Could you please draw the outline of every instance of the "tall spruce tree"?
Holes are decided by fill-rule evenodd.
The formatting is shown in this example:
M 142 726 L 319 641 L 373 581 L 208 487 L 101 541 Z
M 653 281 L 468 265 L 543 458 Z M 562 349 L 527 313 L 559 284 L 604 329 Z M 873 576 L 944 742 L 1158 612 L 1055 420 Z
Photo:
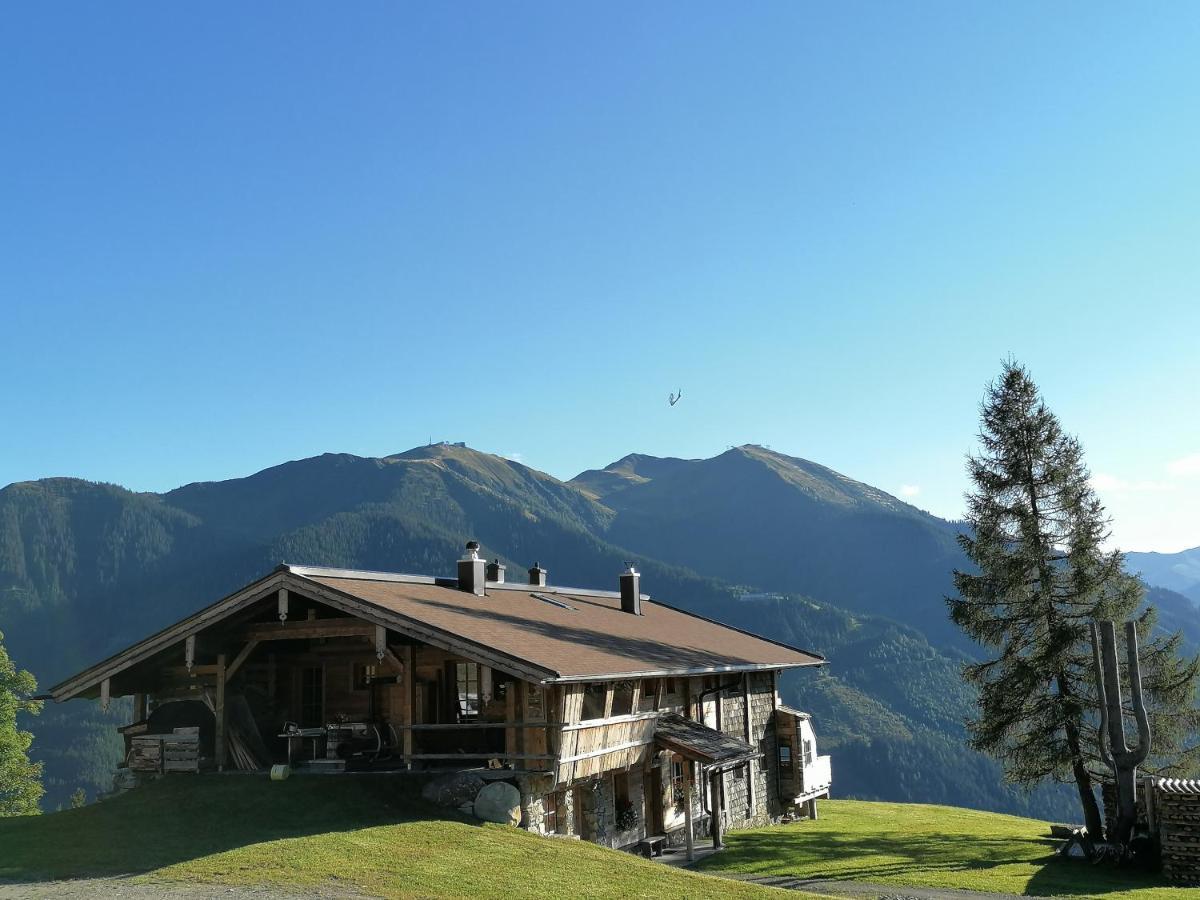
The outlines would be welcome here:
M 17 716 L 21 711 L 35 714 L 41 710 L 41 703 L 30 698 L 36 690 L 36 682 L 28 671 L 18 670 L 3 646 L 3 634 L 0 632 L 0 817 L 39 813 L 38 803 L 44 791 L 41 781 L 42 764 L 29 761 L 28 752 L 33 735 L 18 728 Z
M 1009 361 L 981 404 L 980 453 L 968 459 L 968 470 L 975 489 L 967 496 L 969 531 L 958 540 L 977 571 L 953 573 L 958 596 L 948 600 L 951 618 L 994 656 L 963 668 L 966 679 L 979 689 L 979 714 L 969 725 L 972 746 L 999 759 L 1010 781 L 1028 787 L 1048 779 L 1076 785 L 1088 833 L 1103 835 L 1102 819 L 1093 787 L 1097 780 L 1109 777 L 1097 749 L 1096 696 L 1089 628 L 1092 619 L 1137 620 L 1142 653 L 1143 684 L 1153 735 L 1152 771 L 1185 771 L 1195 764 L 1196 747 L 1185 747 L 1199 720 L 1194 702 L 1200 660 L 1180 658 L 1181 635 L 1166 635 L 1156 628 L 1154 609 L 1145 607 L 1141 582 L 1125 573 L 1123 553 L 1103 548 L 1109 537 L 1109 519 L 1091 487 L 1080 441 L 1065 433 L 1024 368 Z

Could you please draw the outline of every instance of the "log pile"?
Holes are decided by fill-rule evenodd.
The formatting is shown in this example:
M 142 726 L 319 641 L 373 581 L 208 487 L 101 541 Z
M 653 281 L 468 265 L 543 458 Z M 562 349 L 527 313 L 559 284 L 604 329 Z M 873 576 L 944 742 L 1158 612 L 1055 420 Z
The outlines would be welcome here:
M 1172 880 L 1187 884 L 1200 884 L 1200 780 L 1156 779 L 1152 801 L 1153 815 L 1160 839 L 1163 874 Z

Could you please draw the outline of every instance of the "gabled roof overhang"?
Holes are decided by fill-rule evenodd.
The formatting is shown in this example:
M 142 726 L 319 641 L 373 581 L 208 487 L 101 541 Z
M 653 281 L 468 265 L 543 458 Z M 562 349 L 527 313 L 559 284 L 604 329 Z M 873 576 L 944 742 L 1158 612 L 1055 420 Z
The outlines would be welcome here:
M 542 683 L 554 680 L 558 673 L 411 619 L 352 595 L 310 580 L 286 565 L 219 601 L 63 681 L 50 689 L 49 694 L 57 703 L 72 699 L 95 689 L 103 682 L 268 598 L 282 589 L 296 592 L 354 617 L 399 633 L 413 639 L 465 657 L 521 679 Z M 281 635 L 286 634 L 286 624 L 280 624 Z

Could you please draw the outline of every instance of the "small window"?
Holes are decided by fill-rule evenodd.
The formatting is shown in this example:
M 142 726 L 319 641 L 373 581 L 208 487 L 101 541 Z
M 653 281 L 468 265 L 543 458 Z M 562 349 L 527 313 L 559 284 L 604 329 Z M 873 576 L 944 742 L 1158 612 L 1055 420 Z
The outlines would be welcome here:
M 657 709 L 657 693 L 659 685 L 659 679 L 643 679 L 641 687 L 641 692 L 639 700 L 639 711 L 644 712 L 649 712 Z
M 478 664 L 469 662 L 456 662 L 455 667 L 455 673 L 457 692 L 457 708 L 459 721 L 478 718 L 480 711 L 480 677 Z
M 807 739 L 802 742 L 803 752 L 803 766 L 808 767 L 812 765 L 813 761 L 813 743 Z
M 615 684 L 612 709 L 612 716 L 630 715 L 633 711 L 633 696 L 635 681 L 620 681 Z
M 781 738 L 778 747 L 779 760 L 781 771 L 791 772 L 793 767 L 792 747 L 790 741 Z
M 681 761 L 673 761 L 671 767 L 671 777 L 672 799 L 676 808 L 682 809 L 686 804 L 685 763 Z
M 734 768 L 733 773 L 735 780 L 744 780 L 746 775 L 746 771 L 747 767 L 739 767 L 735 769 Z
M 581 717 L 584 721 L 604 718 L 604 713 L 608 687 L 603 683 L 589 683 L 585 686 Z

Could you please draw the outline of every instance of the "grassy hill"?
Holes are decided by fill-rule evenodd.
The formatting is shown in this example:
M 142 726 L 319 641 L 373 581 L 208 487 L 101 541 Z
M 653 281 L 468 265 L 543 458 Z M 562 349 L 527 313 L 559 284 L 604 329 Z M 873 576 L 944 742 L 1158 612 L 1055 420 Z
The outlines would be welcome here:
M 333 887 L 380 897 L 610 897 L 760 898 L 777 893 L 764 888 L 678 870 L 584 842 L 543 838 L 509 827 L 452 819 L 418 800 L 415 782 L 398 776 L 298 777 L 278 784 L 261 777 L 231 776 L 170 777 L 100 804 L 41 816 L 0 820 L 0 880 L 21 882 L 129 875 L 148 881 L 224 885 L 262 885 L 296 889 Z
M 1105 898 L 1109 900 L 1182 900 L 1200 895 L 1200 890 L 1174 887 L 1158 876 L 1055 856 L 1045 821 L 937 805 L 831 801 L 820 804 L 820 821 L 728 834 L 728 851 L 705 859 L 696 867 L 703 871 L 835 881 L 855 881 L 878 885 L 975 890 L 1035 897 Z
M 420 801 L 419 779 L 400 776 L 297 777 L 278 784 L 260 776 L 172 776 L 103 803 L 43 816 L 0 819 L 0 882 L 123 876 L 148 882 L 311 889 L 387 897 L 640 897 L 739 898 L 816 896 L 715 877 L 725 875 L 854 881 L 898 887 L 966 888 L 1031 896 L 1074 898 L 1103 896 L 1111 900 L 1180 900 L 1197 892 L 1170 887 L 1153 876 L 1053 857 L 1046 822 L 942 806 L 844 801 L 822 802 L 820 821 L 731 833 L 727 850 L 701 862 L 699 875 L 578 841 L 538 837 L 516 829 L 457 819 Z

